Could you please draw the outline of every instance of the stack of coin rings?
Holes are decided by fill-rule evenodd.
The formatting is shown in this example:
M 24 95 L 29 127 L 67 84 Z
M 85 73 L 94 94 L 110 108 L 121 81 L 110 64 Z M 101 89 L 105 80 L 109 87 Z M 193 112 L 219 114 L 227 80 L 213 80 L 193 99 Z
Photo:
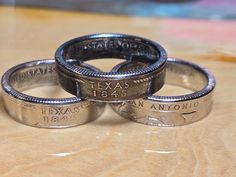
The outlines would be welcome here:
M 167 58 L 167 54 L 163 47 L 157 43 L 147 39 L 135 36 L 123 34 L 96 34 L 79 37 L 71 40 L 61 45 L 57 50 L 55 56 L 55 60 L 51 59 L 45 60 L 38 60 L 18 65 L 8 70 L 2 77 L 3 98 L 6 111 L 17 121 L 24 124 L 37 127 L 50 128 L 64 128 L 83 124 L 96 119 L 103 113 L 106 102 L 110 103 L 115 112 L 127 119 L 140 123 L 148 125 L 165 126 L 178 126 L 188 124 L 199 120 L 206 116 L 210 111 L 212 106 L 212 92 L 215 86 L 215 81 L 214 77 L 208 70 L 189 62 L 173 58 Z M 59 99 L 35 97 L 22 93 L 24 90 L 45 85 L 56 85 L 60 83 L 63 89 L 76 97 Z M 93 66 L 83 63 L 86 61 L 100 58 L 118 58 L 125 59 L 126 61 L 114 67 L 111 72 L 103 72 Z M 178 96 L 154 96 L 153 94 L 162 88 L 165 83 L 180 86 L 194 91 L 194 93 Z

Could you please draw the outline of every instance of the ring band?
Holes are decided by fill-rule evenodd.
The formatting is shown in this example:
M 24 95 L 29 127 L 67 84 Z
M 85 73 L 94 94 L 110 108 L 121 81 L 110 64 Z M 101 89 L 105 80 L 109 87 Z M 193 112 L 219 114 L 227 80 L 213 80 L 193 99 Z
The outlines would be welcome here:
M 194 93 L 184 95 L 176 96 L 151 96 L 147 98 L 143 99 L 134 100 L 122 103 L 112 104 L 113 109 L 120 115 L 136 122 L 148 125 L 163 126 L 179 126 L 189 124 L 197 121 L 203 118 L 211 111 L 212 103 L 212 99 L 213 91 L 215 87 L 215 78 L 208 70 L 197 65 L 196 64 L 181 60 L 180 59 L 168 58 L 167 62 L 166 73 L 166 83 L 168 84 L 180 86 L 194 91 Z M 131 63 L 123 63 L 113 69 L 114 70 L 120 70 L 125 67 L 130 69 L 134 65 Z
M 59 76 L 59 81 L 63 88 L 72 94 L 85 99 L 92 100 L 110 102 L 121 102 L 125 100 L 131 100 L 139 98 L 143 98 L 151 95 L 157 91 L 163 86 L 165 78 L 165 67 L 167 55 L 164 49 L 158 44 L 149 40 L 135 36 L 120 34 L 95 34 L 77 38 L 69 41 L 61 45 L 57 50 L 55 55 L 57 68 Z M 84 61 L 99 58 L 122 58 L 131 61 L 147 60 L 150 64 L 147 66 L 137 70 L 125 72 L 103 72 L 93 71 L 67 62 L 68 59 L 76 59 L 80 63 Z
M 5 108 L 9 115 L 13 117 L 17 121 L 24 124 L 36 127 L 51 128 L 63 128 L 80 125 L 90 121 L 94 120 L 102 114 L 104 109 L 104 104 L 86 101 L 76 97 L 66 98 L 60 98 L 56 99 L 50 98 L 42 98 L 30 96 L 22 93 L 22 91 L 32 88 L 47 85 L 58 85 L 58 76 L 55 69 L 55 60 L 39 60 L 21 64 L 14 67 L 10 69 L 3 75 L 2 80 L 3 96 L 4 104 Z

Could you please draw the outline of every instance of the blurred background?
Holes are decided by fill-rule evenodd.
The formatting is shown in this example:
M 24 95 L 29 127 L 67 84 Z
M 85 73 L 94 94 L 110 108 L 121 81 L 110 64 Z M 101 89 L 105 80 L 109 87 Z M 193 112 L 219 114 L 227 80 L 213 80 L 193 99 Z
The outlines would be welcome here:
M 64 0 L 0 0 L 0 14 L 1 32 L 0 37 L 2 38 L 0 52 L 7 53 L 14 50 L 19 58 L 28 58 L 53 56 L 56 49 L 61 43 L 72 38 L 91 33 L 108 32 L 127 33 L 150 38 L 157 41 L 165 47 L 168 51 L 169 56 L 183 57 L 191 59 L 208 59 L 228 61 L 236 61 L 236 51 L 235 47 L 236 37 L 236 0 L 144 0 Z M 7 59 L 12 57 L 6 54 Z
M 105 0 L 43 0 L 0 0 L 1 4 L 18 5 L 30 7 L 36 7 L 53 8 L 66 10 L 81 11 L 85 11 L 107 13 L 117 14 L 121 15 L 144 16 L 171 17 L 192 18 L 212 19 L 214 20 L 227 19 L 236 19 L 236 0 L 144 0 Z
M 21 58 L 44 57 L 53 56 L 55 50 L 59 45 L 65 41 L 78 36 L 91 33 L 106 32 L 128 33 L 150 38 L 157 41 L 163 45 L 168 51 L 169 56 L 183 57 L 192 59 L 196 58 L 229 61 L 236 61 L 235 37 L 236 33 L 236 0 L 144 0 L 64 0 L 0 0 L 0 14 L 1 32 L 0 36 L 2 40 L 0 52 L 5 53 L 15 50 L 16 54 Z M 10 58 L 13 56 L 6 56 Z

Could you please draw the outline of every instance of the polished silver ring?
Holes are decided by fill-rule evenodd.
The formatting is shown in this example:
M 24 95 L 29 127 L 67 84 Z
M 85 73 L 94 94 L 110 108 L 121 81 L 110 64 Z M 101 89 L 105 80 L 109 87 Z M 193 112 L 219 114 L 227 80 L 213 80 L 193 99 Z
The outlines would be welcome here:
M 142 124 L 158 126 L 177 126 L 189 124 L 197 121 L 203 118 L 211 111 L 212 105 L 212 99 L 213 91 L 215 87 L 215 79 L 213 75 L 206 69 L 199 66 L 193 63 L 174 58 L 170 58 L 167 60 L 166 77 L 166 82 L 167 84 L 180 86 L 194 91 L 193 93 L 184 95 L 174 96 L 154 96 L 154 95 L 144 99 L 139 99 L 121 103 L 112 104 L 113 109 L 120 115 L 126 118 Z M 125 70 L 130 69 L 136 65 L 130 62 L 126 62 L 119 65 L 114 68 L 113 71 Z
M 55 69 L 55 60 L 39 60 L 25 63 L 18 65 L 10 69 L 3 75 L 1 85 L 2 83 L 4 105 L 7 112 L 11 116 L 17 121 L 24 124 L 36 127 L 49 128 L 63 128 L 80 125 L 90 121 L 94 120 L 102 114 L 104 109 L 104 104 L 86 101 L 76 97 L 56 99 L 50 98 L 42 98 L 30 96 L 21 92 L 28 89 L 46 85 L 58 85 L 58 76 Z
M 165 67 L 167 55 L 164 49 L 158 43 L 140 37 L 122 34 L 109 34 L 97 34 L 89 35 L 73 39 L 61 45 L 57 50 L 55 55 L 57 68 L 59 76 L 60 83 L 64 89 L 72 94 L 85 99 L 108 102 L 120 102 L 125 100 L 129 100 L 146 97 L 151 95 L 157 91 L 163 86 L 165 79 Z M 103 72 L 95 71 L 85 68 L 79 66 L 84 61 L 99 58 L 121 58 L 130 61 L 137 61 L 144 60 L 149 64 L 145 67 L 130 71 L 122 72 Z M 71 59 L 75 59 L 79 62 L 76 66 L 66 61 Z

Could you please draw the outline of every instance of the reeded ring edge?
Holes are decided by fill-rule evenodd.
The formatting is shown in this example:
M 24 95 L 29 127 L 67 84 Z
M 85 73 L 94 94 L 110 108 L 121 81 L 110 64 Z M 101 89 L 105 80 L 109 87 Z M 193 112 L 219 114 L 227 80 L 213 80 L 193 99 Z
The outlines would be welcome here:
M 56 62 L 58 66 L 72 73 L 73 73 L 90 77 L 116 78 L 120 77 L 124 78 L 132 76 L 137 76 L 145 74 L 153 71 L 157 69 L 166 63 L 167 55 L 166 51 L 165 50 L 162 46 L 155 42 L 141 37 L 126 34 L 110 33 L 100 33 L 96 34 L 93 34 L 75 38 L 66 42 L 60 46 L 59 47 L 56 52 L 55 55 Z M 102 38 L 104 37 L 116 37 L 114 38 L 130 37 L 140 41 L 140 40 L 157 49 L 157 50 L 159 54 L 160 55 L 158 60 L 153 64 L 141 69 L 139 69 L 135 71 L 131 71 L 119 73 L 109 72 L 98 72 L 89 70 L 85 68 L 82 68 L 78 66 L 74 66 L 67 63 L 62 56 L 62 52 L 64 47 L 72 44 L 78 41 L 78 40 L 82 41 L 87 39 L 91 39 Z
M 51 59 L 45 59 L 41 60 L 37 60 L 24 63 L 17 65 L 13 67 L 6 71 L 2 77 L 1 81 L 1 85 L 4 92 L 10 96 L 11 96 L 16 99 L 19 100 L 26 102 L 37 104 L 59 105 L 63 104 L 63 105 L 81 102 L 84 101 L 83 99 L 75 97 L 63 98 L 46 98 L 31 96 L 18 91 L 9 84 L 9 80 L 12 74 L 18 70 L 22 69 L 39 65 L 48 64 L 54 64 L 55 62 L 55 60 Z

